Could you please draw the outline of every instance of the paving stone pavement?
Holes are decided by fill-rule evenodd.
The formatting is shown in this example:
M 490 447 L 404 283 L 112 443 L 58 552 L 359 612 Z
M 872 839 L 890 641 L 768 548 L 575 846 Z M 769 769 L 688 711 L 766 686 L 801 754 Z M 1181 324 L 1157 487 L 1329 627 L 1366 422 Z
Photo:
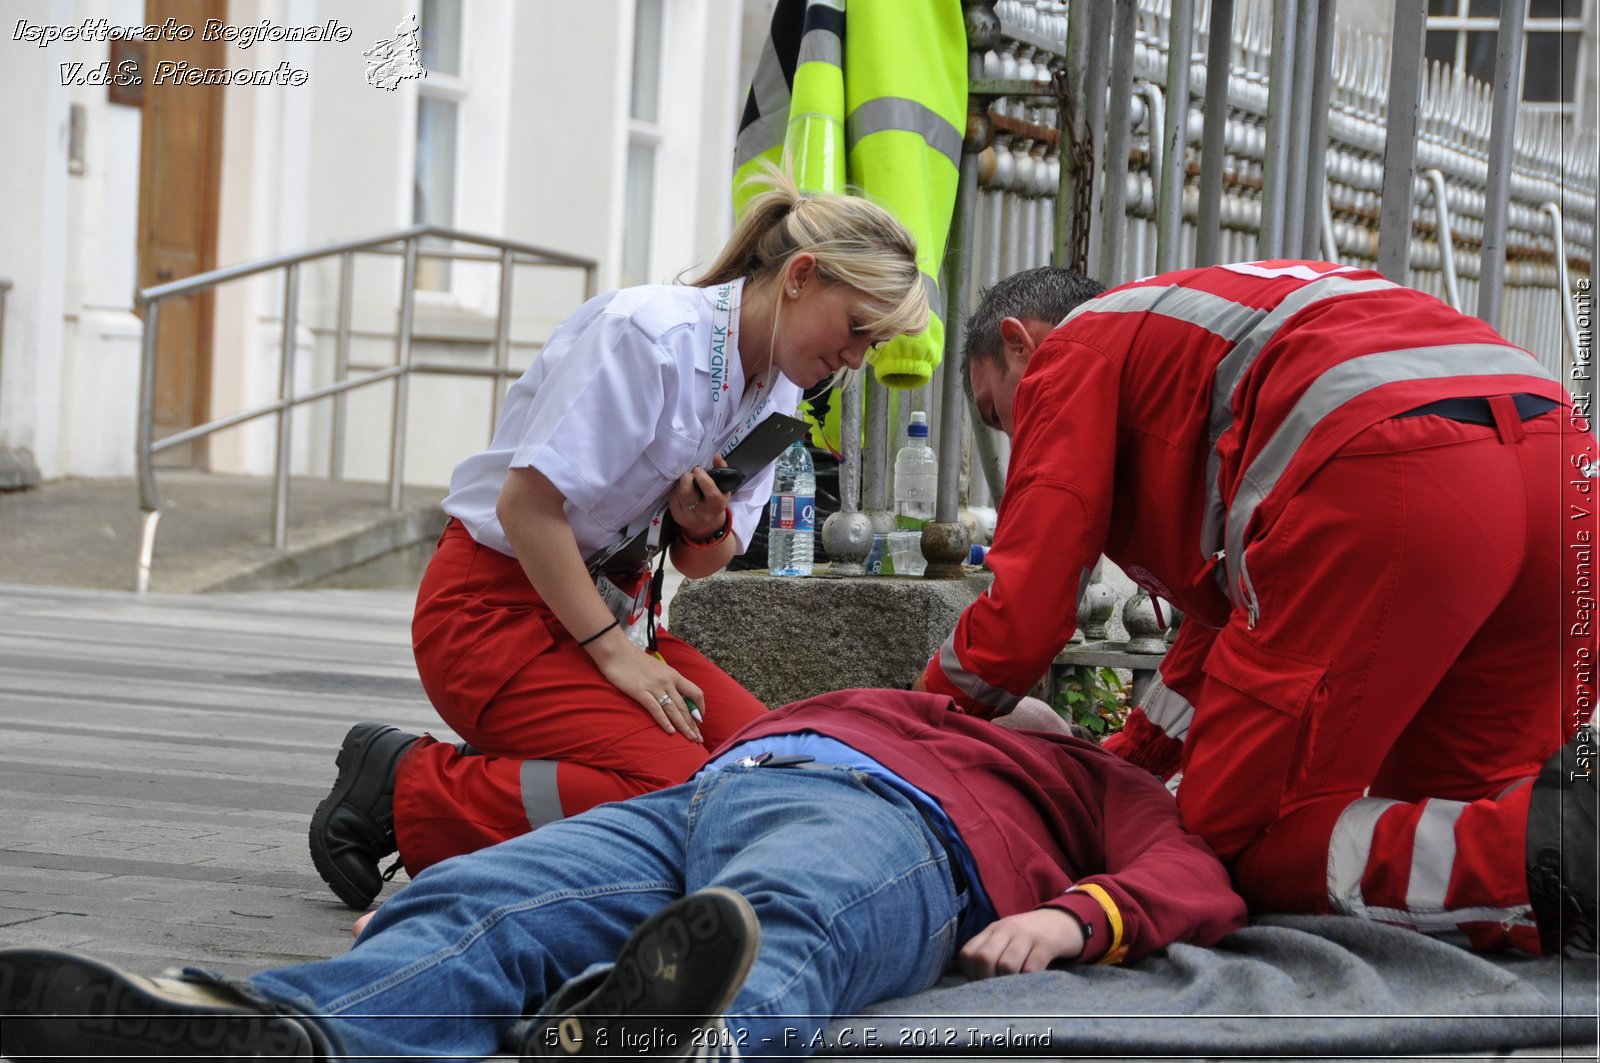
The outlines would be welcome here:
M 408 636 L 413 594 L 401 591 L 297 591 L 205 596 L 161 596 L 0 584 L 0 885 L 0 944 L 79 948 L 144 974 L 191 962 L 234 974 L 330 956 L 348 946 L 352 914 L 326 889 L 311 864 L 305 840 L 310 815 L 335 778 L 334 754 L 350 723 L 369 718 L 455 740 L 438 722 L 416 677 Z

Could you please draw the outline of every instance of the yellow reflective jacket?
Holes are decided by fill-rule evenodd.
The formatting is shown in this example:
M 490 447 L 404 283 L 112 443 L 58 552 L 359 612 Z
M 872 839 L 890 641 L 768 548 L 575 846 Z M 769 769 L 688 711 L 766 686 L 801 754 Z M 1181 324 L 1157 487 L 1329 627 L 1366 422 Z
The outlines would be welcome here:
M 848 0 L 848 33 L 846 29 L 846 0 L 778 0 L 769 37 L 752 80 L 736 146 L 733 203 L 738 214 L 752 193 L 743 183 L 758 172 L 763 160 L 787 167 L 803 192 L 840 192 L 851 186 L 893 213 L 914 236 L 932 314 L 927 332 L 896 338 L 873 355 L 872 364 L 879 380 L 891 388 L 911 388 L 927 383 L 941 358 L 944 334 L 939 276 L 956 193 L 967 96 L 967 54 L 960 0 Z

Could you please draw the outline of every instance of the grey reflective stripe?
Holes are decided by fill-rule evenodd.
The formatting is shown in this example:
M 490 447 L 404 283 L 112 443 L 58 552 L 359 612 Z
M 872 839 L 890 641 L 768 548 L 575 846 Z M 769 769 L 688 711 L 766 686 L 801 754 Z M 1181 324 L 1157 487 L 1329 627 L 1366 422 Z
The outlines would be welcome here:
M 761 116 L 770 116 L 788 110 L 791 98 L 790 88 L 785 80 L 782 67 L 776 52 L 775 44 L 769 34 L 765 41 L 762 52 L 751 81 L 751 93 L 754 98 L 758 112 Z
M 764 115 L 743 128 L 736 138 L 735 169 L 745 165 L 769 150 L 781 148 L 784 143 L 788 121 L 787 109 L 776 113 Z
M 1360 885 L 1370 856 L 1375 828 L 1382 815 L 1400 802 L 1386 799 L 1362 798 L 1351 803 L 1339 816 L 1330 838 L 1327 862 L 1328 897 L 1335 911 L 1343 914 L 1362 915 L 1367 911 Z
M 1163 678 L 1158 671 L 1150 687 L 1146 692 L 1139 706 L 1148 720 L 1163 732 L 1166 737 L 1182 742 L 1192 721 L 1194 707 L 1189 701 L 1166 686 Z
M 931 312 L 942 320 L 944 318 L 946 309 L 943 303 L 940 287 L 937 279 L 925 273 L 922 274 L 923 284 Z
M 861 104 L 848 115 L 846 126 L 848 143 L 854 145 L 869 136 L 879 132 L 895 130 L 911 132 L 921 136 L 930 147 L 950 160 L 953 165 L 959 165 L 962 142 L 962 131 L 940 115 L 918 101 L 900 97 L 880 97 Z
M 996 710 L 997 714 L 1008 713 L 1020 702 L 1021 698 L 1002 689 L 990 685 L 976 675 L 967 671 L 961 664 L 954 648 L 954 631 L 940 648 L 939 657 L 941 669 L 947 680 L 969 698 Z
M 839 36 L 831 30 L 821 29 L 814 29 L 804 33 L 798 53 L 797 67 L 809 62 L 823 62 L 842 68 L 843 63 L 842 42 Z
M 519 779 L 524 809 L 531 829 L 536 827 L 565 818 L 562 809 L 557 788 L 557 762 L 545 760 L 524 760 L 520 768 Z
M 1337 820 L 1330 838 L 1327 869 L 1329 899 L 1336 912 L 1371 920 L 1408 926 L 1428 934 L 1452 933 L 1459 925 L 1470 923 L 1497 923 L 1507 928 L 1532 925 L 1530 906 L 1443 909 L 1444 884 L 1435 885 L 1435 872 L 1426 872 L 1420 882 L 1415 862 L 1417 846 L 1424 845 L 1424 829 L 1428 829 L 1427 844 L 1432 844 L 1443 819 L 1431 825 L 1427 821 L 1431 810 L 1425 810 L 1414 847 L 1412 876 L 1408 888 L 1407 909 L 1367 906 L 1360 885 L 1370 858 L 1375 827 L 1383 814 L 1401 802 L 1366 797 L 1352 802 Z M 1454 817 L 1449 817 L 1451 836 L 1450 862 L 1454 859 L 1453 831 Z M 1426 911 L 1410 910 L 1419 900 L 1426 904 Z M 1450 872 L 1446 866 L 1441 873 L 1446 881 Z M 1430 900 L 1437 890 L 1438 901 Z M 1436 802 L 1451 805 L 1456 802 Z
M 1225 508 L 1219 485 L 1220 459 L 1216 444 L 1232 423 L 1232 398 L 1238 386 L 1261 351 L 1288 319 L 1309 306 L 1323 300 L 1352 294 L 1390 289 L 1398 286 L 1383 278 L 1353 281 L 1334 274 L 1313 282 L 1292 292 L 1250 330 L 1218 364 L 1209 409 L 1208 435 L 1211 446 L 1206 468 L 1207 503 L 1200 543 L 1200 557 L 1209 559 L 1222 545 Z
M 1510 346 L 1490 344 L 1453 344 L 1388 351 L 1361 356 L 1335 365 L 1312 382 L 1240 478 L 1240 485 L 1226 516 L 1225 543 L 1228 586 L 1236 605 L 1250 605 L 1239 592 L 1244 533 L 1261 502 L 1273 489 L 1306 438 L 1334 410 L 1376 388 L 1399 381 L 1444 379 L 1472 376 L 1553 377 L 1528 354 Z
M 1439 799 L 1428 799 L 1415 829 L 1410 874 L 1406 896 L 1406 908 L 1413 913 L 1443 911 L 1456 853 L 1455 827 L 1466 806 L 1461 802 Z
M 1183 322 L 1203 329 L 1231 343 L 1237 343 L 1245 338 L 1269 316 L 1269 310 L 1250 307 L 1211 293 L 1191 288 L 1173 287 L 1167 296 L 1151 308 L 1151 313 Z
M 1060 328 L 1084 313 L 1146 313 L 1168 292 L 1172 290 L 1170 286 L 1145 286 L 1114 291 L 1094 297 L 1071 310 L 1055 327 Z
M 1289 318 L 1317 302 L 1346 295 L 1390 289 L 1398 286 L 1383 278 L 1353 281 L 1334 274 L 1324 279 L 1309 283 L 1293 291 L 1257 323 L 1218 364 L 1210 407 L 1210 439 L 1214 445 L 1232 421 L 1231 405 L 1233 394 L 1263 349 Z
M 1449 935 L 1461 925 L 1471 923 L 1496 923 L 1508 930 L 1518 926 L 1534 928 L 1531 905 L 1505 908 L 1479 906 L 1424 913 L 1419 913 L 1401 909 L 1377 907 L 1364 907 L 1361 912 L 1362 917 L 1370 920 L 1403 925 L 1422 933 L 1433 935 Z

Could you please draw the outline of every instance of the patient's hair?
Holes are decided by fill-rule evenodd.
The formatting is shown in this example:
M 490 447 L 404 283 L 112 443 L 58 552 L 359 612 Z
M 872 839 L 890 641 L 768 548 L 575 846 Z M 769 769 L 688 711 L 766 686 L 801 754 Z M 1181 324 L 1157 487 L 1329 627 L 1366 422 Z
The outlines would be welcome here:
M 1008 317 L 1056 324 L 1079 305 L 1105 291 L 1104 285 L 1069 269 L 1046 266 L 1023 271 L 1003 279 L 981 293 L 978 305 L 966 322 L 962 366 L 963 384 L 968 395 L 972 395 L 971 368 L 974 362 L 998 363 L 1002 358 L 1004 347 L 999 325 Z

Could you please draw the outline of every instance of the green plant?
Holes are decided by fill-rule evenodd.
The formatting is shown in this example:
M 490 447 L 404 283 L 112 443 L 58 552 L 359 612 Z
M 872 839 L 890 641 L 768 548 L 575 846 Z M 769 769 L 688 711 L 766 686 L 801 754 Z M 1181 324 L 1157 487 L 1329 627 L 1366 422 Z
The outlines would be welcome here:
M 1072 666 L 1060 676 L 1051 706 L 1067 720 L 1085 729 L 1097 740 L 1121 729 L 1129 708 L 1129 692 L 1114 669 L 1107 667 Z

